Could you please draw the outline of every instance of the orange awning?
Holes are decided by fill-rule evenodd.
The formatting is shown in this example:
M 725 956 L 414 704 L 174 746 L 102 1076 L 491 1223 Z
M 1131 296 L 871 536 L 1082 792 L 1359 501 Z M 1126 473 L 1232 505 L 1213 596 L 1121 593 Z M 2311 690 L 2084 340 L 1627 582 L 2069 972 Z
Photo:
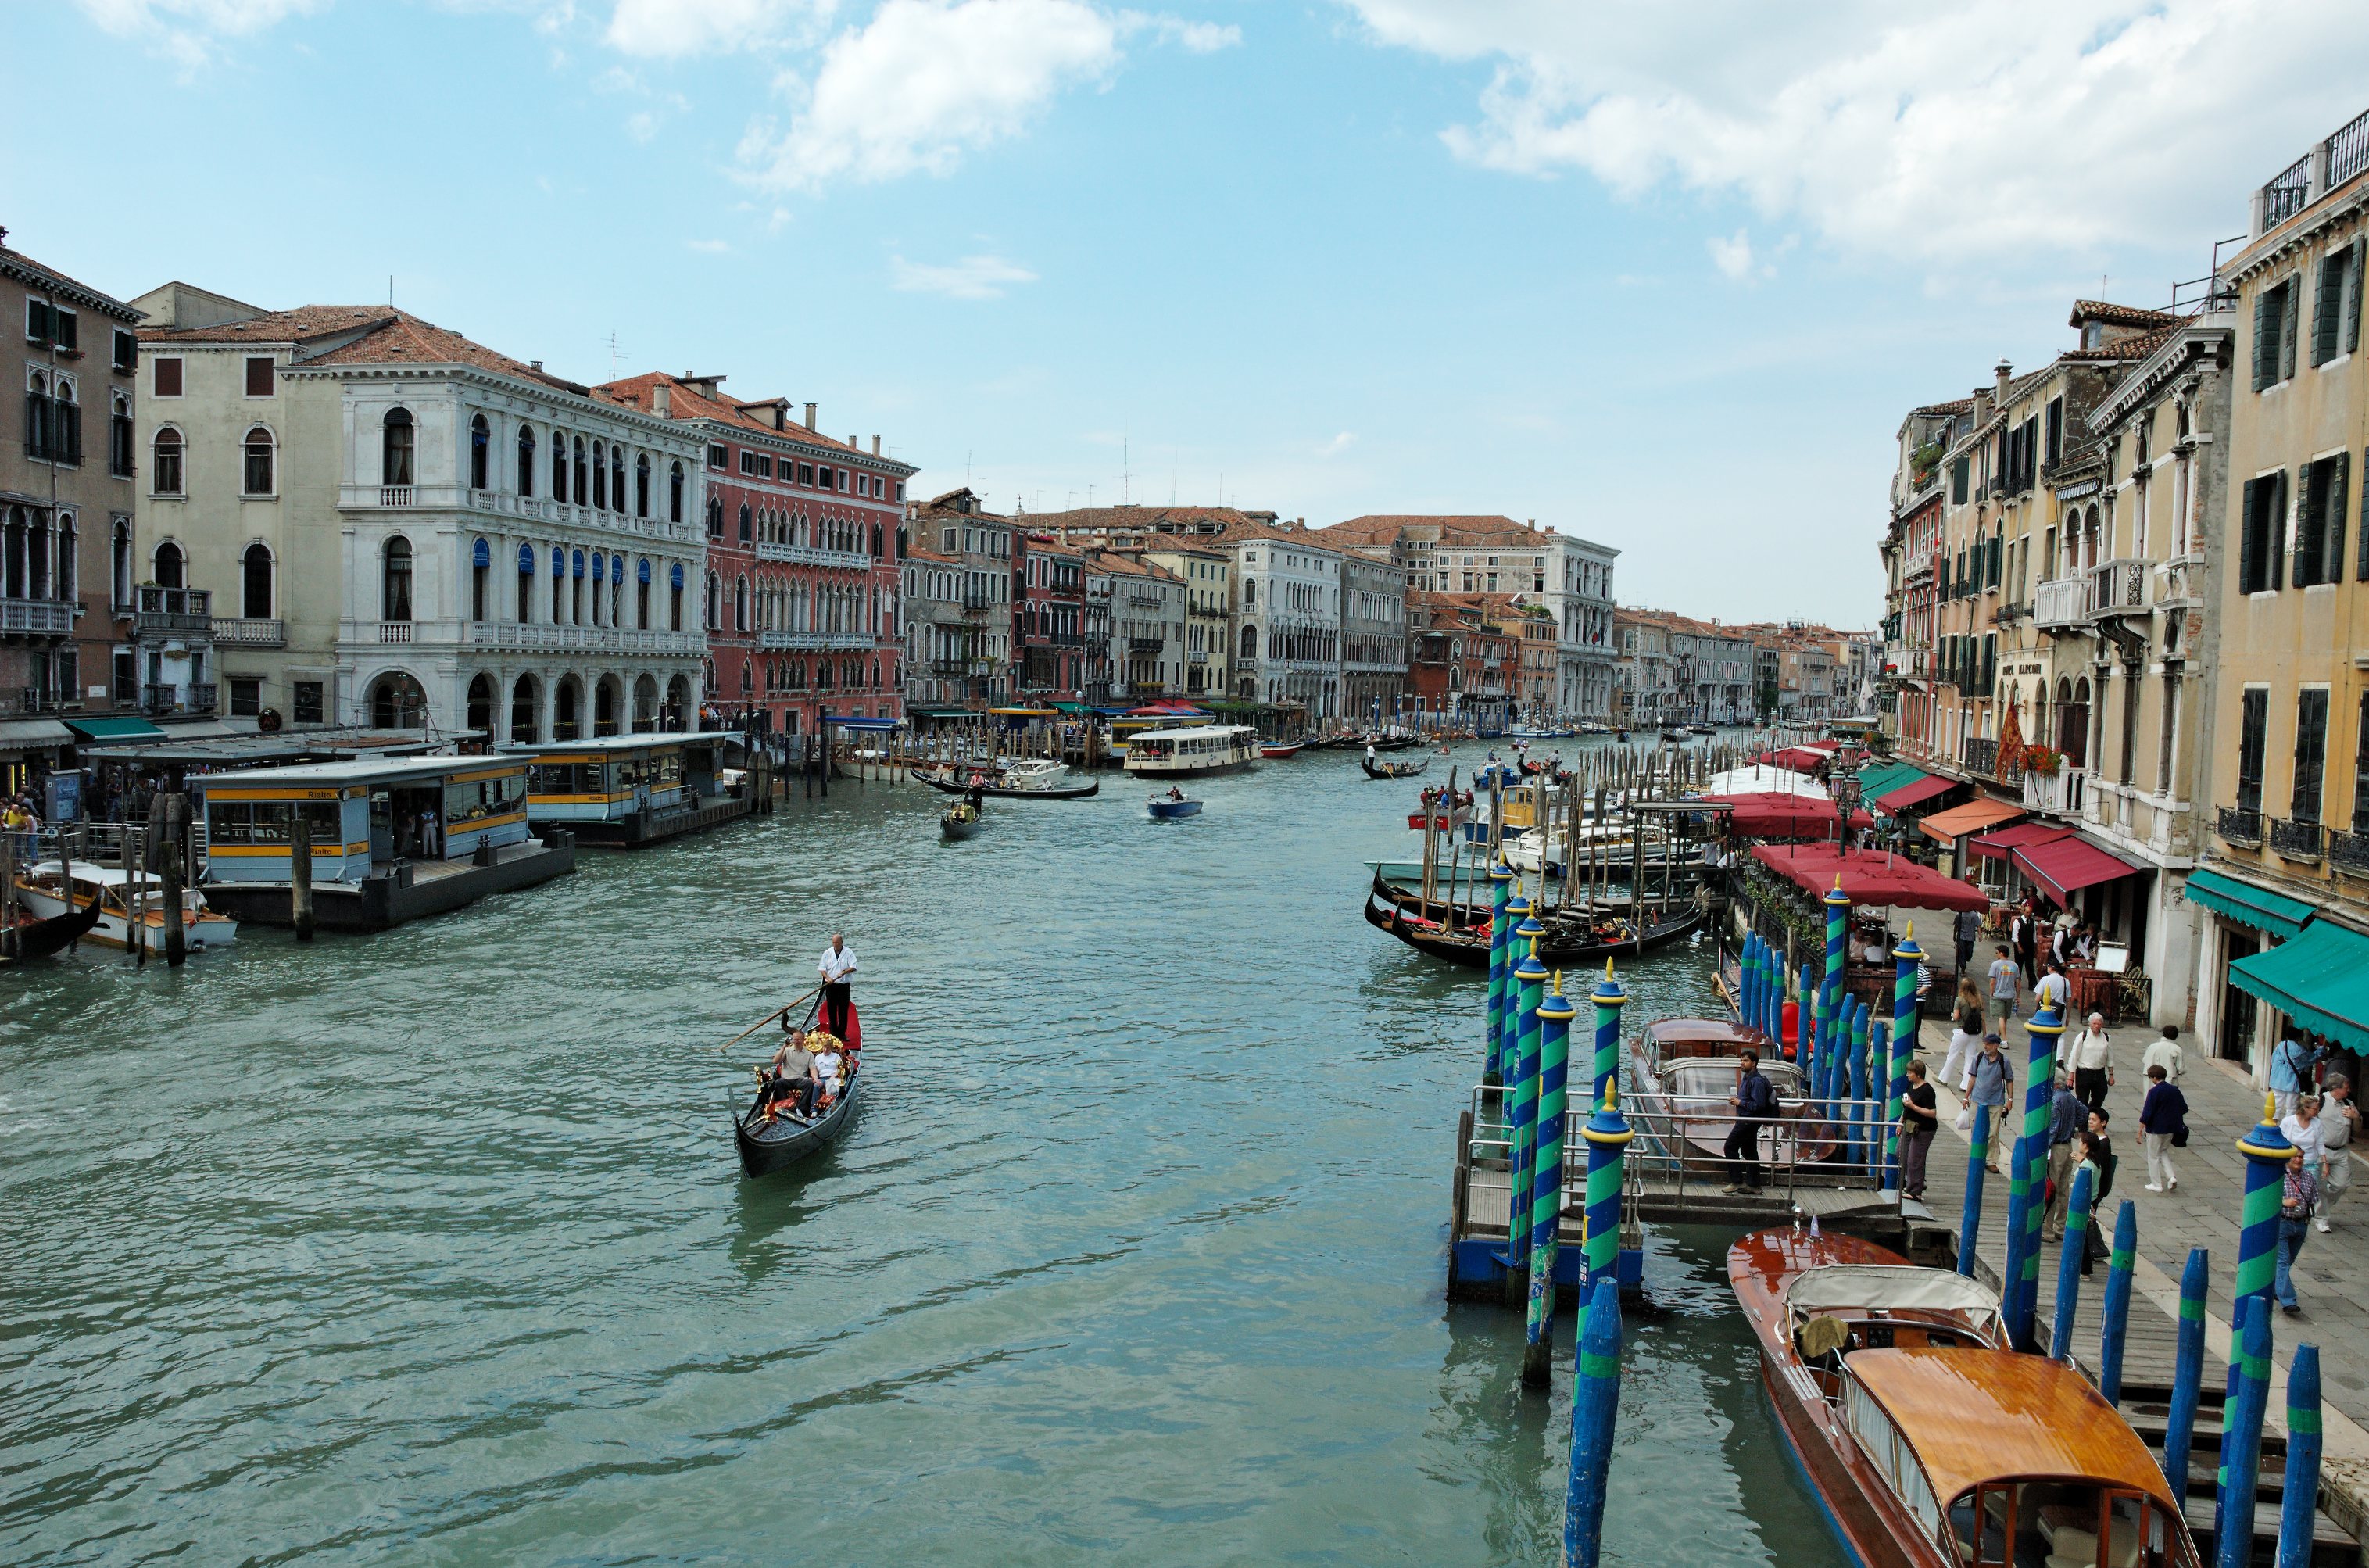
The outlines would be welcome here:
M 2027 815 L 2020 807 L 2004 801 L 1985 797 L 1925 818 L 1918 825 L 1922 832 L 1946 845 L 1963 835 L 1985 830 Z

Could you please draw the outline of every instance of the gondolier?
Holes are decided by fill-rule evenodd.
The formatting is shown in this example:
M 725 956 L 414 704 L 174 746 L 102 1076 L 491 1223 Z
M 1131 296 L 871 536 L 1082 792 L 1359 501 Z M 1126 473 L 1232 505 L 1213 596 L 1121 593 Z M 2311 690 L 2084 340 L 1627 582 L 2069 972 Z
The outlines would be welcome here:
M 836 933 L 821 956 L 818 967 L 822 981 L 820 1007 L 825 1030 L 843 1040 L 849 1036 L 851 1005 L 849 978 L 857 970 L 857 956 L 846 946 L 843 935 Z

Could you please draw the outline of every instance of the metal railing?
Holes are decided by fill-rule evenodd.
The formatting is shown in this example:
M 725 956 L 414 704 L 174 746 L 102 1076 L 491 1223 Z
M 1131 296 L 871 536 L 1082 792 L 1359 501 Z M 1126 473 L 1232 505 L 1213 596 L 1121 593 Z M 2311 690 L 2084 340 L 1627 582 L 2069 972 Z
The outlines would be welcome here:
M 2328 138 L 2329 160 L 2328 181 L 2331 190 L 2369 166 L 2369 111 L 2364 111 Z
M 2269 843 L 2274 852 L 2288 859 L 2318 861 L 2323 856 L 2325 830 L 2319 822 L 2290 819 L 2272 819 L 2269 823 Z
M 2259 848 L 2263 841 L 2263 817 L 2259 810 L 2233 807 L 2217 808 L 2215 832 L 2226 842 L 2238 847 Z
M 1990 778 L 1998 778 L 1997 766 L 1998 744 L 1997 739 L 1968 737 L 1963 744 L 1962 762 L 1970 771 Z
M 2300 212 L 2307 202 L 2310 194 L 2309 180 L 2311 155 L 2307 153 L 2260 188 L 2264 233 Z
M 2369 876 L 2369 832 L 2357 831 L 2350 832 L 2331 830 L 2327 834 L 2327 857 L 2331 865 L 2340 869 Z
M 2144 559 L 2120 558 L 2104 562 L 2090 569 L 2090 614 L 2095 617 L 2143 612 L 2146 607 L 2146 584 L 2152 563 Z

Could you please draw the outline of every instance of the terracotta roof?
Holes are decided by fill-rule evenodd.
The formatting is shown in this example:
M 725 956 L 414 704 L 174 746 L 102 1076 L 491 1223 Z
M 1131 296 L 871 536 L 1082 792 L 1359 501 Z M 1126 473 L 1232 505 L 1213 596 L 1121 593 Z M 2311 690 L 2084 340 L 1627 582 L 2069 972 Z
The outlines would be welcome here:
M 1256 522 L 1275 516 L 1271 513 L 1254 513 L 1229 507 L 1124 505 L 1032 513 L 1030 526 L 1053 531 L 1104 532 L 1132 531 L 1158 532 L 1162 522 L 1173 525 L 1169 532 L 1188 532 L 1199 525 L 1227 526 L 1238 522 Z
M 132 324 L 143 318 L 143 313 L 124 302 L 6 246 L 0 244 L 0 270 L 53 293 L 68 295 L 74 304 L 100 310 L 124 322 Z
M 1951 415 L 1972 412 L 1973 401 L 1970 396 L 1944 402 L 1918 406 L 1911 411 L 1913 415 L 1929 415 L 1936 416 Z
M 2169 341 L 2179 327 L 2176 321 L 2171 324 L 2127 337 L 2094 349 L 2071 351 L 2066 358 L 2088 361 L 2134 361 L 2146 359 Z
M 2093 300 L 2077 300 L 2074 303 L 2067 325 L 2077 327 L 2089 320 L 2123 326 L 2152 327 L 2175 324 L 2180 318 L 2171 313 Z
M 1157 564 L 1117 552 L 1104 552 L 1090 562 L 1090 566 L 1106 570 L 1114 575 L 1139 576 L 1160 580 L 1180 582 L 1184 580 L 1180 576 Z
M 595 392 L 611 400 L 648 412 L 654 411 L 654 389 L 661 383 L 670 386 L 670 418 L 680 420 L 704 419 L 726 425 L 735 429 L 815 449 L 834 456 L 852 456 L 891 466 L 909 474 L 919 471 L 912 466 L 870 454 L 860 448 L 830 437 L 793 420 L 783 429 L 751 411 L 781 403 L 783 399 L 731 399 L 707 396 L 690 383 L 665 372 L 650 372 L 601 384 Z
M 147 329 L 139 334 L 143 343 L 157 345 L 212 343 L 288 344 L 300 349 L 317 345 L 313 352 L 300 354 L 295 362 L 300 368 L 321 365 L 464 364 L 584 396 L 597 395 L 589 388 L 518 361 L 404 311 L 386 306 L 309 305 L 203 327 Z
M 1366 514 L 1313 532 L 1366 544 L 1394 542 L 1408 527 L 1436 527 L 1445 530 L 1484 532 L 1522 532 L 1525 526 L 1515 519 L 1494 514 Z
M 905 547 L 905 559 L 938 564 L 961 565 L 960 557 L 943 554 L 921 542 L 917 533 L 909 532 Z

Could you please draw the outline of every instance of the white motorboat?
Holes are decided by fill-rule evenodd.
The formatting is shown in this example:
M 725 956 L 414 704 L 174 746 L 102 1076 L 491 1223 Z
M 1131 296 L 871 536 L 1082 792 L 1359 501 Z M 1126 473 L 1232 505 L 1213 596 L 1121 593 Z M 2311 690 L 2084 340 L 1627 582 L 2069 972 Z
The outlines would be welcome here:
M 1068 772 L 1066 764 L 1056 759 L 1025 759 L 1009 763 L 1002 771 L 1001 787 L 1013 790 L 1045 790 L 1061 786 Z
M 98 900 L 102 909 L 97 923 L 83 939 L 119 949 L 132 946 L 133 921 L 145 928 L 144 943 L 154 951 L 163 951 L 166 919 L 161 877 L 138 872 L 128 877 L 122 870 L 75 860 L 69 868 L 58 860 L 40 862 L 16 881 L 22 907 L 41 919 L 52 918 Z M 211 910 L 197 888 L 185 888 L 182 895 L 185 940 L 190 950 L 228 945 L 235 941 L 239 922 Z

